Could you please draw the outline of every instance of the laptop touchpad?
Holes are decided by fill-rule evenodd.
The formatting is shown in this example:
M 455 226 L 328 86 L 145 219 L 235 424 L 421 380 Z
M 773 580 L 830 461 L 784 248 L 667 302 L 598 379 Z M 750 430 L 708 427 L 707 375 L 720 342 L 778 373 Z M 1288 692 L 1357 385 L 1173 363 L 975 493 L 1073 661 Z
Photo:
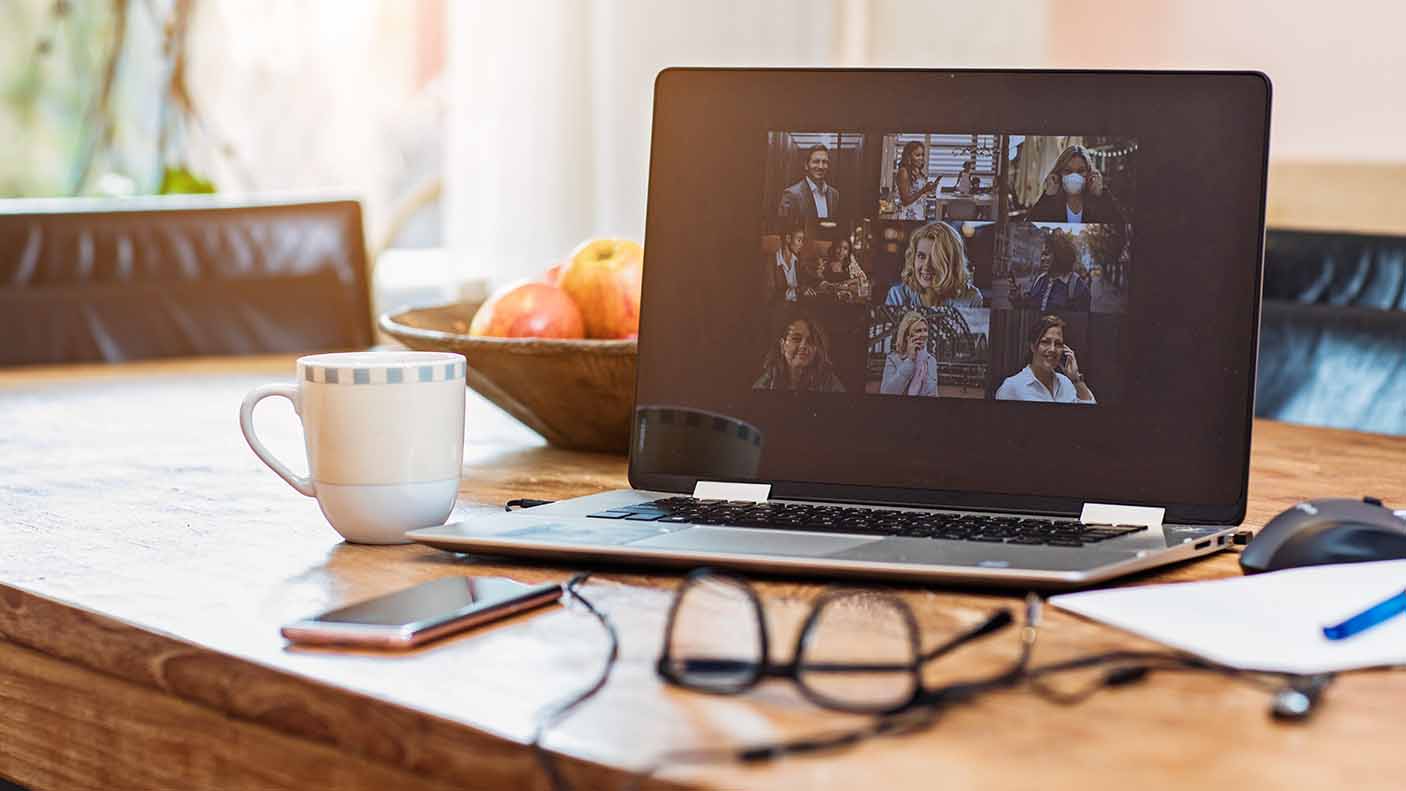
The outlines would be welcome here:
M 634 547 L 685 551 L 818 557 L 858 547 L 881 539 L 864 537 L 791 532 L 752 528 L 744 529 L 697 526 L 683 531 L 630 543 Z

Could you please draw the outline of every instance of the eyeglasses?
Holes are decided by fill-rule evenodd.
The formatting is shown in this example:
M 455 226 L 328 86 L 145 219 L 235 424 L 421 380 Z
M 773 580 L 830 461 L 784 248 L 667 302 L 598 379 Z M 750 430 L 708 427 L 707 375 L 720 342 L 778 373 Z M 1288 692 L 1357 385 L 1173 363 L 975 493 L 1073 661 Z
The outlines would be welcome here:
M 977 626 L 964 631 L 927 650 L 922 650 L 919 626 L 911 608 L 898 597 L 874 592 L 829 591 L 817 599 L 802 625 L 790 663 L 778 664 L 770 662 L 770 639 L 760 599 L 750 584 L 737 576 L 702 568 L 689 574 L 677 592 L 669 614 L 663 648 L 656 665 L 657 673 L 670 683 L 696 691 L 720 694 L 740 694 L 767 679 L 790 679 L 809 700 L 823 707 L 862 714 L 891 714 L 951 697 L 952 687 L 927 688 L 921 674 L 926 665 L 972 641 L 1005 628 L 1014 621 L 1009 610 L 997 610 Z

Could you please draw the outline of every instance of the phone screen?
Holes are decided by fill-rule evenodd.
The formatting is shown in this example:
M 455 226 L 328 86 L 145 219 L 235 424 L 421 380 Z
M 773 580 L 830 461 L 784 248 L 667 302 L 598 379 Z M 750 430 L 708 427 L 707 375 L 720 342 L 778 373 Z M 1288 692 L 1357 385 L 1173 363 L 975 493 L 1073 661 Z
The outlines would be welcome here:
M 435 580 L 401 591 L 327 612 L 311 620 L 315 623 L 361 624 L 376 626 L 421 628 L 435 625 L 477 610 L 486 609 L 502 603 L 512 602 L 560 587 L 555 584 L 534 586 L 499 577 L 449 577 Z

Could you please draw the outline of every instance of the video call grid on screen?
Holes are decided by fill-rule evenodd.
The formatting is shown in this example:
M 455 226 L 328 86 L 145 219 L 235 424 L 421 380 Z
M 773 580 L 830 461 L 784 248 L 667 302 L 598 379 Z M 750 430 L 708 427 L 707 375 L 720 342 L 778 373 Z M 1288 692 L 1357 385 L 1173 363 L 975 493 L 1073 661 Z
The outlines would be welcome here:
M 879 133 L 769 130 L 766 135 L 760 275 L 772 319 L 761 336 L 753 389 L 990 399 L 1057 405 L 1113 404 L 1122 390 L 1116 317 L 1127 312 L 1132 267 L 1132 212 L 1136 197 L 1137 139 L 1122 136 L 931 132 Z M 857 354 L 849 338 L 865 335 L 865 352 Z M 1109 314 L 1089 323 L 1089 313 Z M 870 310 L 835 308 L 866 305 Z
M 649 264 L 641 343 L 640 405 L 697 408 L 743 420 L 765 438 L 756 475 L 788 492 L 892 501 L 1001 503 L 1047 510 L 1077 509 L 1076 498 L 1190 507 L 1187 513 L 1204 520 L 1235 519 L 1248 469 L 1247 426 L 1257 304 L 1267 126 L 1267 84 L 1256 75 L 1223 75 L 1224 83 L 1192 89 L 1154 75 L 1125 75 L 1111 88 L 1105 75 L 983 73 L 683 72 L 680 89 L 658 94 L 649 209 Z M 913 237 L 928 256 L 960 246 L 968 271 L 939 285 L 916 264 L 902 277 Z M 831 366 L 789 381 L 788 342 L 806 363 L 823 347 Z M 644 481 L 708 477 L 682 461 L 672 469 L 635 468 Z M 1073 169 L 1054 165 L 1072 147 Z M 1086 197 L 1081 207 L 1066 198 L 1075 189 Z

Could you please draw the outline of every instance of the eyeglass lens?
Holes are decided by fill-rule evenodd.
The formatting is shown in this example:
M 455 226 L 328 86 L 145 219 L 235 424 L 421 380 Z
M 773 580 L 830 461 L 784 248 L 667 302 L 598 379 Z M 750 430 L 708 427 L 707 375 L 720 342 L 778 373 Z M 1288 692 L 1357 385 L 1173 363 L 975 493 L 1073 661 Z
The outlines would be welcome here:
M 703 690 L 726 691 L 741 689 L 755 681 L 766 663 L 761 635 L 762 613 L 744 585 L 728 577 L 708 576 L 687 585 L 677 601 L 667 647 L 671 671 L 682 684 Z
M 798 680 L 813 697 L 835 707 L 866 710 L 886 710 L 907 703 L 914 693 L 917 683 L 917 636 L 911 619 L 896 601 L 886 597 L 855 594 L 830 598 L 821 602 L 804 636 L 797 662 Z

